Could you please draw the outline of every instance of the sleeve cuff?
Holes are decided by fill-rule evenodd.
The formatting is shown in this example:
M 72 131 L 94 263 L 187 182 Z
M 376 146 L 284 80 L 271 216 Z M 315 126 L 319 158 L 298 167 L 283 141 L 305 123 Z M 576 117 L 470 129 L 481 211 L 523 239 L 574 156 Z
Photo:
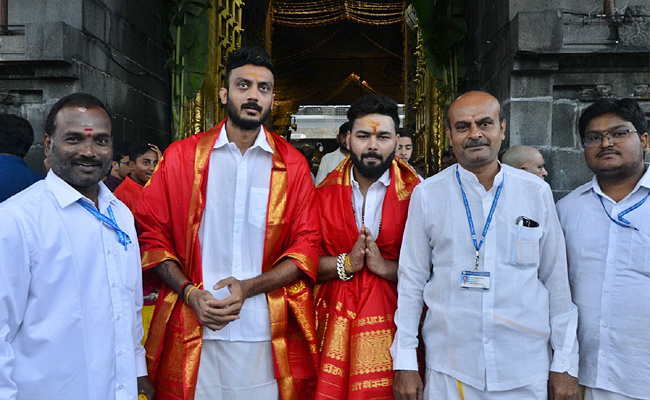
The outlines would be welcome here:
M 565 352 L 560 352 L 556 351 L 553 355 L 553 359 L 551 364 L 550 371 L 554 372 L 563 373 L 567 372 L 570 375 L 574 377 L 578 377 L 578 368 L 579 358 L 578 354 L 576 354 Z
M 418 370 L 417 351 L 414 349 L 391 349 L 393 360 L 393 370 L 411 370 L 416 371 Z
M 136 377 L 147 376 L 148 374 L 146 360 L 145 354 L 136 354 Z

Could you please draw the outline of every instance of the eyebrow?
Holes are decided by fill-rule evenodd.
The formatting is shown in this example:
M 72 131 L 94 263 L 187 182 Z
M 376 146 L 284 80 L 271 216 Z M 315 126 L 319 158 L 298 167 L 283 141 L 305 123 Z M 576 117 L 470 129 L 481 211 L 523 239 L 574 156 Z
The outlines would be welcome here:
M 378 131 L 377 130 L 376 135 L 391 135 L 394 133 L 390 131 L 382 130 L 384 131 Z M 358 130 L 353 133 L 356 134 L 361 133 L 370 135 L 371 133 L 371 132 L 361 129 Z
M 608 128 L 608 129 L 606 132 L 610 131 L 614 131 L 623 128 L 625 128 L 632 129 L 630 128 L 624 124 L 623 124 L 612 127 Z M 604 131 L 593 130 L 591 130 L 584 133 L 599 133 L 599 134 Z
M 239 77 L 237 78 L 236 78 L 234 83 L 236 84 L 237 83 L 243 82 L 249 85 L 253 83 L 253 80 L 247 79 L 243 77 Z M 258 83 L 258 87 L 260 85 L 266 85 L 272 87 L 273 87 L 273 83 L 269 81 L 261 81 Z

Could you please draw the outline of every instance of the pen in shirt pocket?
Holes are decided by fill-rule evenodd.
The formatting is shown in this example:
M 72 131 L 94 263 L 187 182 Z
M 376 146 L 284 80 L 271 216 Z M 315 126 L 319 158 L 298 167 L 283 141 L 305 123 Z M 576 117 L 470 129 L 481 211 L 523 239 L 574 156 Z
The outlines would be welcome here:
M 539 223 L 527 217 L 523 216 L 519 216 L 517 219 L 516 224 L 518 225 L 517 236 L 519 236 L 520 231 L 522 227 L 526 227 L 533 228 L 539 227 Z

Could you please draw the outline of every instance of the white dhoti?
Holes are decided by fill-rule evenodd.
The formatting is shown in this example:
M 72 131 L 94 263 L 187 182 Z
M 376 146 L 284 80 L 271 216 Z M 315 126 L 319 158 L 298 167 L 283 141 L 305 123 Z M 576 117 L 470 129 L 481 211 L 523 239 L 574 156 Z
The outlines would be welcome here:
M 219 340 L 203 340 L 197 383 L 195 400 L 279 400 L 279 391 L 277 382 L 274 376 L 272 346 L 271 341 L 257 342 L 234 342 Z
M 482 391 L 468 385 L 464 384 L 450 376 L 427 368 L 425 377 L 424 400 L 531 400 L 547 400 L 547 380 L 522 387 L 504 391 Z
M 616 393 L 600 389 L 592 388 L 588 387 L 584 387 L 584 391 L 583 400 L 638 400 L 638 399 L 630 397 Z

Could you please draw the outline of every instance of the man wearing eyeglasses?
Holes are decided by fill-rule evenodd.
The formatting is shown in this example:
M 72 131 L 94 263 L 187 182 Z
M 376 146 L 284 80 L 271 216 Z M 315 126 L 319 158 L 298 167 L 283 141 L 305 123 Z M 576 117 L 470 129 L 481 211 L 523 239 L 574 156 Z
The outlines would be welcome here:
M 596 102 L 584 111 L 579 121 L 579 131 L 584 147 L 584 156 L 588 166 L 595 174 L 592 180 L 578 188 L 557 203 L 558 214 L 566 237 L 570 281 L 574 300 L 579 310 L 578 336 L 580 348 L 579 383 L 585 387 L 585 400 L 614 399 L 650 399 L 650 223 L 650 172 L 643 158 L 648 148 L 648 123 L 639 105 L 633 99 L 603 99 Z

